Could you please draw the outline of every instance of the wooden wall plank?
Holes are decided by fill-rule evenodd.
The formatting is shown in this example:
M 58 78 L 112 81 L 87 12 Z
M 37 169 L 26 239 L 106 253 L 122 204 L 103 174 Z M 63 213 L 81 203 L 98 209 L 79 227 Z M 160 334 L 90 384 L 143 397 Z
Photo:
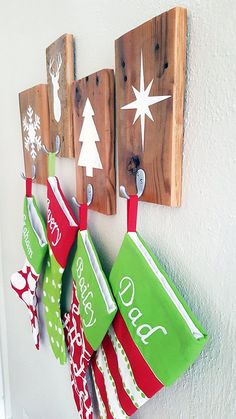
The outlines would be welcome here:
M 119 183 L 125 185 L 129 193 L 136 193 L 134 175 L 136 169 L 141 168 L 145 170 L 146 176 L 146 186 L 141 200 L 171 206 L 179 206 L 181 201 L 182 152 L 183 132 L 183 116 L 185 77 L 187 12 L 184 8 L 177 7 L 156 17 L 127 33 L 116 40 L 116 107 L 118 138 Z
M 19 93 L 19 100 L 21 120 L 22 138 L 24 158 L 26 176 L 31 177 L 32 175 L 32 164 L 36 164 L 36 178 L 35 182 L 41 184 L 46 184 L 47 176 L 47 157 L 42 150 L 43 143 L 50 150 L 49 115 L 47 84 L 40 84 Z
M 75 156 L 76 170 L 77 198 L 78 202 L 86 202 L 86 194 L 87 184 L 92 183 L 94 194 L 91 209 L 108 215 L 114 214 L 116 210 L 115 181 L 114 155 L 114 70 L 104 69 L 82 79 L 78 81 L 74 82 L 72 95 L 73 109 L 74 133 Z
M 61 141 L 60 157 L 66 157 L 70 158 L 74 157 L 73 138 L 73 129 L 72 114 L 71 95 L 72 83 L 74 80 L 74 55 L 73 36 L 69 34 L 65 34 L 51 44 L 46 50 L 47 77 L 48 83 L 49 109 L 50 117 L 50 132 L 51 138 L 55 140 L 57 133 L 60 137 Z

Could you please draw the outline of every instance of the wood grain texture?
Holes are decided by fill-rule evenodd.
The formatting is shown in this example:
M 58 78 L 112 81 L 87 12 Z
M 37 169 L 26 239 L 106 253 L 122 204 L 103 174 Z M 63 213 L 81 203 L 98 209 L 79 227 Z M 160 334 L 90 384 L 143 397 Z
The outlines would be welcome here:
M 122 36 L 116 40 L 116 107 L 118 138 L 119 183 L 127 188 L 128 193 L 136 193 L 134 175 L 138 168 L 144 169 L 146 174 L 146 185 L 141 200 L 169 206 L 180 206 L 181 198 L 183 123 L 184 95 L 185 85 L 186 39 L 187 13 L 186 9 L 177 7 L 154 18 Z M 154 121 L 145 116 L 144 149 L 142 151 L 141 130 L 141 117 L 134 123 L 136 109 L 120 109 L 125 105 L 133 102 L 136 98 L 132 86 L 140 91 L 141 62 L 141 51 L 143 57 L 144 79 L 145 90 L 153 79 L 149 96 L 163 96 L 168 95 L 172 97 L 157 103 L 153 104 L 149 107 Z
M 74 134 L 76 172 L 77 200 L 81 203 L 86 202 L 86 192 L 87 184 L 91 183 L 93 187 L 93 200 L 90 208 L 107 215 L 115 214 L 116 210 L 115 179 L 114 155 L 114 70 L 104 69 L 75 82 L 74 81 L 72 94 L 73 110 Z M 84 144 L 80 139 L 81 131 L 86 118 L 82 115 L 88 98 L 94 112 L 92 118 L 96 128 L 99 139 L 94 145 L 99 153 L 102 169 L 94 168 L 92 177 L 86 175 L 86 168 L 78 165 L 81 150 Z
M 74 55 L 73 36 L 69 34 L 64 34 L 46 49 L 46 58 L 49 102 L 50 124 L 50 132 L 51 138 L 55 140 L 57 133 L 60 137 L 61 141 L 60 157 L 66 157 L 70 158 L 74 157 L 73 136 L 72 108 L 71 99 L 72 82 L 74 81 Z
M 49 150 L 50 148 L 49 115 L 47 84 L 41 84 L 19 93 L 19 99 L 21 122 L 23 151 L 24 155 L 25 171 L 26 176 L 31 177 L 32 175 L 32 164 L 36 164 L 36 178 L 35 183 L 46 184 L 47 176 L 47 156 L 42 150 L 42 146 L 44 143 Z

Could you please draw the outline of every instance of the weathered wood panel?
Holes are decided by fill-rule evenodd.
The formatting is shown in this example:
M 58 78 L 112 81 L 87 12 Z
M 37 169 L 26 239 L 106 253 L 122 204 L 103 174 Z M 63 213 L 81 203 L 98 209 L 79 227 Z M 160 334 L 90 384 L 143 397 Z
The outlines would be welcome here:
M 119 174 L 119 183 L 125 185 L 129 193 L 135 193 L 135 184 L 134 177 L 136 169 L 141 168 L 145 170 L 146 176 L 146 185 L 141 200 L 171 206 L 179 206 L 181 201 L 182 152 L 183 132 L 183 116 L 185 77 L 186 45 L 186 28 L 187 16 L 186 9 L 177 7 L 154 18 L 122 36 L 116 42 L 116 105 L 118 140 Z
M 46 49 L 46 56 L 49 102 L 50 124 L 50 133 L 51 137 L 55 142 L 56 135 L 59 135 L 61 140 L 61 147 L 59 156 L 71 158 L 74 156 L 73 139 L 72 105 L 71 100 L 71 95 L 72 83 L 74 80 L 74 57 L 73 36 L 69 34 L 65 34 L 58 39 Z
M 108 215 L 116 213 L 115 183 L 114 151 L 114 70 L 104 69 L 73 83 L 73 105 L 74 136 L 75 150 L 76 173 L 77 189 L 77 199 L 79 203 L 86 202 L 86 192 L 87 184 L 91 183 L 93 187 L 93 200 L 91 205 L 91 209 Z
M 49 150 L 50 148 L 49 115 L 47 85 L 45 84 L 40 84 L 19 93 L 19 100 L 21 121 L 23 148 L 25 167 L 25 172 L 26 176 L 31 177 L 32 173 L 32 164 L 35 164 L 36 168 L 36 178 L 35 182 L 41 184 L 46 184 L 47 176 L 47 157 L 42 150 L 43 143 Z

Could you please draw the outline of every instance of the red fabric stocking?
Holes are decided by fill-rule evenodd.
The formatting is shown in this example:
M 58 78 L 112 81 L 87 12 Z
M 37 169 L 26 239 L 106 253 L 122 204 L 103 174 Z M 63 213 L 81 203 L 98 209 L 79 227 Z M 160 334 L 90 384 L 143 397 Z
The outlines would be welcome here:
M 11 277 L 11 285 L 13 289 L 18 295 L 25 304 L 26 304 L 29 314 L 32 328 L 33 338 L 36 348 L 39 349 L 39 330 L 37 312 L 37 300 L 36 291 L 37 281 L 39 276 L 33 271 L 33 267 L 26 262 L 22 269 L 15 273 Z
M 79 302 L 76 295 L 76 286 L 74 281 L 73 283 L 72 303 L 70 312 L 64 315 L 64 328 L 66 344 L 68 349 L 71 369 L 71 383 L 75 402 L 81 418 L 86 419 L 92 419 L 93 416 L 93 412 L 86 379 L 86 372 L 92 355 L 94 351 L 93 350 L 85 338 L 81 324 L 80 312 L 79 307 Z

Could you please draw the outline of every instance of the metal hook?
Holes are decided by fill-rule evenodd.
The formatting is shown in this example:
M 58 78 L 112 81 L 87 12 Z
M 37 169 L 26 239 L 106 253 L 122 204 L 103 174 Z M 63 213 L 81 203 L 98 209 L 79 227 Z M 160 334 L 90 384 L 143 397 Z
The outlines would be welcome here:
M 87 187 L 87 205 L 89 206 L 91 204 L 93 197 L 93 186 L 90 184 L 88 184 Z M 73 196 L 72 199 L 73 203 L 78 207 L 80 207 L 80 205 L 77 200 L 76 197 Z
M 88 184 L 87 187 L 87 203 L 88 207 L 92 202 L 93 198 L 93 186 L 90 184 Z
M 36 176 L 36 167 L 34 163 L 32 166 L 32 178 L 31 176 L 32 181 L 35 180 Z M 20 174 L 23 179 L 26 180 L 27 178 L 24 173 L 25 172 L 21 172 L 21 174 Z
M 138 198 L 140 198 L 142 195 L 144 191 L 145 187 L 145 183 L 146 179 L 145 172 L 143 169 L 139 169 L 136 173 L 136 178 L 135 178 L 137 193 Z M 121 195 L 127 199 L 129 199 L 130 198 L 126 190 L 125 186 L 121 185 L 120 187 L 120 191 Z
M 60 151 L 60 147 L 61 143 L 60 136 L 58 135 L 56 135 L 56 139 L 55 141 L 56 147 L 56 151 L 54 153 L 57 155 Z M 44 144 L 42 147 L 43 151 L 47 154 L 50 154 L 51 153 Z

